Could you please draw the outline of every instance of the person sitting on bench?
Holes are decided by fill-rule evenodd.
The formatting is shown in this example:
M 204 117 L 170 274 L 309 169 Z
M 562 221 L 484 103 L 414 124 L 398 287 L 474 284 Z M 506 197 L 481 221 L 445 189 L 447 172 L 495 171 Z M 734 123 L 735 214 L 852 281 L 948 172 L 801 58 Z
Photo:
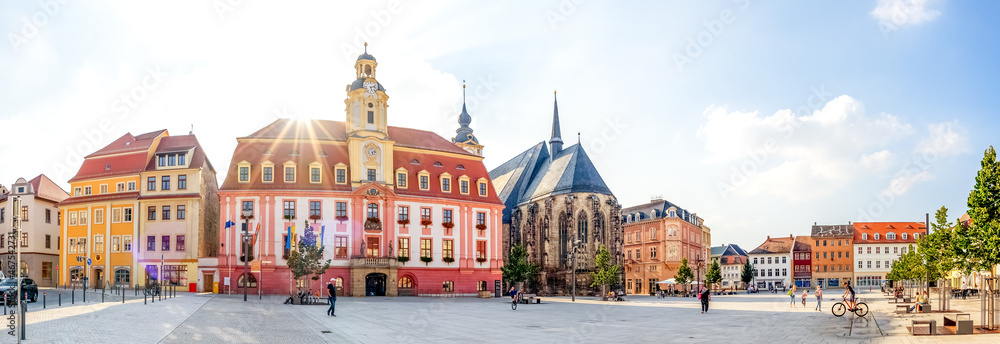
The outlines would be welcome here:
M 928 302 L 927 297 L 927 293 L 926 291 L 922 293 L 924 294 L 918 294 L 916 300 L 916 301 L 913 306 L 909 308 L 908 312 L 913 312 L 918 307 L 922 305 L 926 305 Z

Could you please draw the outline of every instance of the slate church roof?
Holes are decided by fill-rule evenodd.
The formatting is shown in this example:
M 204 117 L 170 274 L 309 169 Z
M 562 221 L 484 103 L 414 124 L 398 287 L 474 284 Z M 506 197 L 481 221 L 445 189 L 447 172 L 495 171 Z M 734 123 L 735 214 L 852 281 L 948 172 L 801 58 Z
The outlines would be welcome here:
M 490 171 L 490 176 L 501 200 L 505 205 L 503 221 L 508 224 L 510 220 L 510 210 L 520 205 L 550 196 L 575 193 L 589 193 L 613 195 L 580 143 L 562 149 L 558 118 L 557 104 L 554 110 L 551 151 L 544 141 L 540 142 Z

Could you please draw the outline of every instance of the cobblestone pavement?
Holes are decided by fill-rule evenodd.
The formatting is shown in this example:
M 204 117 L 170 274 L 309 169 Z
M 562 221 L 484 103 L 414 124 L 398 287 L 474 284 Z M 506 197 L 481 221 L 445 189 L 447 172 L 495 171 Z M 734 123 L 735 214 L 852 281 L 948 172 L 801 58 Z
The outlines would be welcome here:
M 282 304 L 283 296 L 252 297 L 244 303 L 241 295 L 222 295 L 178 293 L 178 297 L 147 304 L 132 295 L 125 301 L 109 296 L 101 304 L 99 294 L 90 294 L 85 305 L 78 294 L 75 304 L 57 307 L 51 298 L 43 310 L 38 302 L 30 304 L 26 343 L 157 343 L 274 343 L 372 343 L 513 342 L 564 343 L 598 342 L 755 343 L 1000 343 L 1000 335 L 934 336 L 911 336 L 905 328 L 912 319 L 941 318 L 940 314 L 894 314 L 895 307 L 877 293 L 862 293 L 872 310 L 872 317 L 831 316 L 831 290 L 821 312 L 814 310 L 814 298 L 810 298 L 804 309 L 799 302 L 793 309 L 783 294 L 714 296 L 709 314 L 701 314 L 699 305 L 694 298 L 659 298 L 633 295 L 628 302 L 603 302 L 584 296 L 571 303 L 569 298 L 543 298 L 543 304 L 522 305 L 515 311 L 502 299 L 442 298 L 339 298 L 336 317 L 325 316 L 326 306 L 295 306 Z M 965 312 L 978 310 L 979 300 L 955 300 L 952 309 Z M 0 333 L 0 343 L 14 343 L 14 337 Z M 978 313 L 973 313 L 973 320 L 979 324 Z

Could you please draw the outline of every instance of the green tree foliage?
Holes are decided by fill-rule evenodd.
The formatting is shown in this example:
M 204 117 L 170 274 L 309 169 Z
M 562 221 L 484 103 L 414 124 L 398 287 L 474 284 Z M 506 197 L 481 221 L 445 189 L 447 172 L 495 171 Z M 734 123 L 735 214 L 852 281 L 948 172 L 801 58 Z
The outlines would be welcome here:
M 307 222 L 305 232 L 296 249 L 290 252 L 287 260 L 287 264 L 295 280 L 311 275 L 313 280 L 319 280 L 319 276 L 330 267 L 331 260 L 327 259 L 324 263 L 323 256 L 324 248 L 317 245 L 317 236 Z
M 968 199 L 968 212 L 971 222 L 967 227 L 957 226 L 954 240 L 956 251 L 959 257 L 964 257 L 960 261 L 960 267 L 967 272 L 985 270 L 993 270 L 1000 262 L 1000 162 L 998 162 L 994 148 L 990 146 L 985 152 L 981 167 L 975 179 L 976 183 Z
M 677 284 L 681 284 L 686 286 L 688 282 L 692 282 L 693 276 L 692 269 L 688 266 L 688 262 L 686 258 L 682 258 L 681 266 L 679 267 L 677 272 L 674 278 Z
M 709 267 L 705 275 L 705 281 L 707 285 L 711 285 L 719 283 L 722 281 L 721 268 L 717 260 L 713 260 L 712 264 Z
M 755 272 L 753 266 L 748 259 L 743 266 L 741 273 L 741 280 L 744 284 L 744 288 L 745 287 L 750 284 L 755 276 Z
M 906 254 L 903 254 L 899 260 L 894 263 L 889 274 L 887 275 L 887 279 L 895 281 L 923 279 L 927 271 L 921 257 L 914 249 L 913 245 L 910 245 Z
M 509 258 L 502 268 L 503 279 L 510 283 L 516 283 L 528 281 L 534 279 L 540 271 L 539 266 L 528 261 L 526 249 L 520 243 L 511 247 Z
M 611 264 L 611 255 L 605 246 L 601 245 L 595 258 L 595 265 L 596 271 L 591 273 L 592 282 L 591 287 L 600 286 L 602 287 L 602 296 L 607 294 L 606 290 L 608 286 L 616 283 L 619 281 L 621 270 L 620 266 Z
M 935 218 L 936 222 L 931 224 L 932 232 L 928 235 L 922 237 L 917 241 L 918 245 L 917 253 L 921 258 L 929 280 L 936 280 L 943 277 L 955 268 L 955 254 L 952 243 L 953 234 L 954 228 L 947 220 L 947 216 L 948 209 L 943 206 L 935 212 Z

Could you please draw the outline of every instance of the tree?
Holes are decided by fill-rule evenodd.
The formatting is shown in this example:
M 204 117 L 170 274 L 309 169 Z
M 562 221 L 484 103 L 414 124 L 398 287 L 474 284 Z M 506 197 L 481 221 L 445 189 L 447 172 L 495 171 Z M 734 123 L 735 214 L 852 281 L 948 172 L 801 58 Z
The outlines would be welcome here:
M 324 248 L 317 245 L 317 236 L 313 229 L 306 222 L 305 232 L 296 249 L 290 251 L 287 261 L 287 265 L 295 280 L 311 275 L 311 280 L 319 280 L 319 275 L 329 269 L 331 260 L 322 261 L 323 257 Z
M 947 220 L 947 208 L 943 206 L 935 213 L 936 222 L 931 225 L 932 233 L 922 237 L 917 241 L 918 245 L 917 252 L 920 257 L 926 271 L 928 282 L 933 280 L 936 281 L 946 276 L 951 270 L 955 268 L 955 253 L 952 245 L 953 227 Z
M 748 259 L 743 266 L 741 273 L 741 280 L 744 284 L 745 290 L 752 281 L 755 276 L 755 271 L 753 266 Z
M 532 280 L 536 277 L 540 270 L 539 266 L 528 261 L 526 249 L 521 244 L 517 244 L 511 247 L 508 262 L 501 268 L 503 279 L 512 284 L 519 283 Z
M 611 264 L 611 255 L 605 246 L 601 245 L 595 258 L 595 265 L 596 271 L 591 273 L 592 283 L 590 287 L 601 286 L 601 293 L 603 299 L 607 294 L 607 287 L 619 281 L 621 266 Z
M 705 281 L 707 285 L 711 286 L 714 284 L 720 283 L 722 279 L 720 266 L 717 260 L 713 260 L 712 264 L 709 267 L 706 273 L 705 277 Z
M 1000 263 L 1000 162 L 998 162 L 994 148 L 990 146 L 985 152 L 981 164 L 981 168 L 975 179 L 976 183 L 968 199 L 968 213 L 971 220 L 968 229 L 968 237 L 963 246 L 966 270 L 991 270 L 996 277 L 995 267 Z
M 688 265 L 688 262 L 686 258 L 682 258 L 681 266 L 678 269 L 678 271 L 674 278 L 676 283 L 683 285 L 685 285 L 685 291 L 687 291 L 687 283 L 691 282 L 693 277 L 693 273 L 691 269 Z

